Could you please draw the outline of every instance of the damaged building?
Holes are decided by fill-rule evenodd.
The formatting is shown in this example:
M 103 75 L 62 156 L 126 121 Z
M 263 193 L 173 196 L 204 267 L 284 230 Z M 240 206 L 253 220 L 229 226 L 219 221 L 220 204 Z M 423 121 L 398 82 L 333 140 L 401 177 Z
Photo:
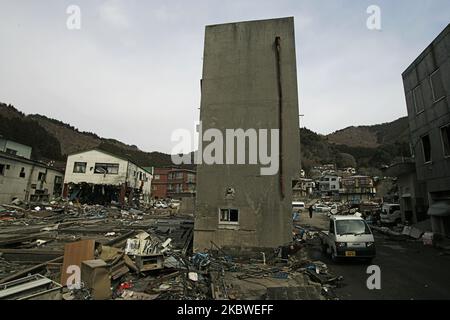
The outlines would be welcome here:
M 415 172 L 417 183 L 413 182 L 417 192 L 415 201 L 408 204 L 409 207 L 416 206 L 413 210 L 418 212 L 423 211 L 423 207 L 429 206 L 427 213 L 431 218 L 432 228 L 434 233 L 450 236 L 450 89 L 450 25 L 448 25 L 434 40 L 414 61 L 402 74 L 407 107 L 411 144 L 415 162 Z
M 68 155 L 64 180 L 64 196 L 72 200 L 77 200 L 83 203 L 98 204 L 103 204 L 118 203 L 122 205 L 136 203 L 140 201 L 149 202 L 151 195 L 152 172 L 148 171 L 126 158 L 112 154 L 103 150 L 95 149 Z
M 31 147 L 7 140 L 0 140 L 1 149 L 0 154 L 0 203 L 9 203 L 15 200 L 34 202 L 47 201 L 61 196 L 64 173 L 46 164 L 30 159 L 31 155 Z
M 300 169 L 299 119 L 294 26 L 294 18 L 286 18 L 206 26 L 205 37 L 200 116 L 204 132 L 209 129 L 219 130 L 224 136 L 227 129 L 256 129 L 278 130 L 279 134 L 277 141 L 279 148 L 270 151 L 278 155 L 279 169 L 275 174 L 265 175 L 260 172 L 261 165 L 248 163 L 242 164 L 198 164 L 197 169 L 197 191 L 194 242 L 194 250 L 201 251 L 216 246 L 239 249 L 270 249 L 292 242 L 292 180 Z M 253 146 L 246 138 L 244 149 L 248 153 Z M 235 143 L 234 148 L 236 156 L 237 147 Z

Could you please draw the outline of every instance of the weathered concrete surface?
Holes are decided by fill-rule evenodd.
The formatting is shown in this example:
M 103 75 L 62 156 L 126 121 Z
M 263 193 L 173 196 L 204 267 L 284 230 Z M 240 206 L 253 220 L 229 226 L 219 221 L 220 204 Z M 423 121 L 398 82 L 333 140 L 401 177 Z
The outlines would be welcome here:
M 225 129 L 279 129 L 279 97 L 277 63 L 276 37 L 280 37 L 280 75 L 282 91 L 282 151 L 283 155 L 282 172 L 284 199 L 281 195 L 280 173 L 269 176 L 260 175 L 261 165 L 235 165 L 229 164 L 199 165 L 197 169 L 197 194 L 194 247 L 197 252 L 211 247 L 211 240 L 220 246 L 256 248 L 271 248 L 288 243 L 292 239 L 291 180 L 298 171 L 300 164 L 297 77 L 293 18 L 277 19 L 206 26 L 205 40 L 201 110 L 200 118 L 204 130 L 217 127 L 225 136 Z M 219 208 L 232 208 L 239 209 L 239 225 L 227 227 L 219 224 Z M 231 198 L 225 196 L 227 188 L 234 188 L 236 194 Z M 247 155 L 249 148 L 247 142 L 246 147 Z M 203 148 L 209 144 L 203 142 Z

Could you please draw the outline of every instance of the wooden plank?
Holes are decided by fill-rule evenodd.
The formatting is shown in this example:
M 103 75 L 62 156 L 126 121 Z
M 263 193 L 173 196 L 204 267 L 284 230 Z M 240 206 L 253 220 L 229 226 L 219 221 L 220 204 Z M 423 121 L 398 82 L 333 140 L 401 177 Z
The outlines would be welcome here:
M 61 272 L 61 285 L 66 286 L 67 278 L 71 275 L 66 272 L 69 266 L 75 265 L 81 268 L 81 262 L 88 260 L 93 260 L 95 251 L 95 240 L 83 240 L 77 242 L 69 243 L 65 245 L 63 266 Z
M 47 264 L 59 262 L 59 261 L 63 260 L 63 256 L 57 258 L 41 264 L 22 270 L 12 275 L 6 277 L 0 280 L 0 284 L 8 282 L 19 278 L 24 277 L 31 273 L 35 272 L 47 266 Z

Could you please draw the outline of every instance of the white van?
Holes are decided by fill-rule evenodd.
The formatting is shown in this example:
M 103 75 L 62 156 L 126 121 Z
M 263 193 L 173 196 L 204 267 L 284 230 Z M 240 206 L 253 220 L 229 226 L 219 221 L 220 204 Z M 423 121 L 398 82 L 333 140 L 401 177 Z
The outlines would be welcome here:
M 400 206 L 399 204 L 383 204 L 382 207 L 382 211 L 380 215 L 381 222 L 384 223 L 389 224 L 400 223 L 402 220 Z
M 293 211 L 298 212 L 300 212 L 304 210 L 305 208 L 305 203 L 303 202 L 298 201 L 296 202 L 292 202 L 292 205 Z
M 322 251 L 329 254 L 334 261 L 340 258 L 363 258 L 370 261 L 375 257 L 376 253 L 374 237 L 370 228 L 367 224 L 364 219 L 356 216 L 331 216 L 328 231 L 322 231 L 319 235 L 321 239 Z

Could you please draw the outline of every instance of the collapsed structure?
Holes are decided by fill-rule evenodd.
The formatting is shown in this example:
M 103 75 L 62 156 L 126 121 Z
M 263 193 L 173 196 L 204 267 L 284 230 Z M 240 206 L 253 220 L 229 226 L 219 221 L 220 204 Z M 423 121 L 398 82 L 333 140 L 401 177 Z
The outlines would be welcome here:
M 104 204 L 114 202 L 122 204 L 126 202 L 139 201 L 149 202 L 151 194 L 152 173 L 139 166 L 130 160 L 99 149 L 94 149 L 86 151 L 68 155 L 64 180 L 64 187 L 63 196 L 72 199 L 79 199 L 83 202 Z
M 205 36 L 201 107 L 200 119 L 203 131 L 210 129 L 217 129 L 225 136 L 226 129 L 256 129 L 279 130 L 278 141 L 271 141 L 271 145 L 278 144 L 278 149 L 265 146 L 273 155 L 279 153 L 279 171 L 271 175 L 263 175 L 260 170 L 261 166 L 256 164 L 204 164 L 199 164 L 197 168 L 197 190 L 194 244 L 194 250 L 200 251 L 216 246 L 235 248 L 272 248 L 289 243 L 292 239 L 292 214 L 291 210 L 292 188 L 292 178 L 300 170 L 299 122 L 294 25 L 294 18 L 285 18 L 207 26 Z M 251 138 L 247 136 L 243 141 L 246 153 L 254 147 L 251 143 Z M 239 148 L 234 144 L 234 156 Z M 259 149 L 264 141 L 259 141 Z

